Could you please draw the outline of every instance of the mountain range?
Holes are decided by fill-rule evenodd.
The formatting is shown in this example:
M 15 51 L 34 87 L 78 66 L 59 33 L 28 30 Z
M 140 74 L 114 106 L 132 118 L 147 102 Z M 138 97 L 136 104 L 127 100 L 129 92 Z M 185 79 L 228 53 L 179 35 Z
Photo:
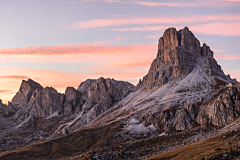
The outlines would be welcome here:
M 178 31 L 174 28 L 168 28 L 159 40 L 156 57 L 153 61 L 147 74 L 139 80 L 139 83 L 135 86 L 127 82 L 108 78 L 88 79 L 81 83 L 78 88 L 67 87 L 63 95 L 51 87 L 45 87 L 31 79 L 23 80 L 18 92 L 6 106 L 0 101 L 1 144 L 0 148 L 1 152 L 0 159 L 60 159 L 65 157 L 99 159 L 135 159 L 144 158 L 179 148 L 192 143 L 233 131 L 240 131 L 236 123 L 240 114 L 240 83 L 224 73 L 221 67 L 215 59 L 213 51 L 205 43 L 201 46 L 200 42 L 189 29 L 186 27 Z

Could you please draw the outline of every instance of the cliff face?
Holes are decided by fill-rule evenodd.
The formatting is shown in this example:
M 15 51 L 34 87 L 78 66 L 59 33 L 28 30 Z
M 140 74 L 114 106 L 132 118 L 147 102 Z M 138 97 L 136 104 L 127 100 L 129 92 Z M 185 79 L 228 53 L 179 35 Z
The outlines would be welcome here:
M 64 111 L 64 115 L 66 116 L 73 115 L 77 115 L 82 109 L 82 107 L 85 101 L 83 98 L 82 94 L 79 91 L 72 87 L 68 87 L 65 91 L 65 97 L 63 107 Z
M 172 124 L 175 129 L 178 130 L 184 130 L 190 128 L 195 123 L 197 123 L 201 125 L 208 123 L 217 126 L 221 127 L 226 125 L 230 123 L 239 117 L 240 111 L 240 83 L 238 83 L 238 84 L 229 88 L 230 89 L 226 88 L 224 92 L 215 98 L 209 101 L 204 102 L 202 103 L 190 104 L 183 109 L 179 111 L 179 112 L 174 120 Z
M 54 88 L 50 87 L 43 88 L 40 84 L 30 79 L 27 81 L 23 80 L 19 90 L 12 100 L 12 102 L 18 105 L 16 108 L 10 101 L 8 106 L 4 108 L 6 115 L 13 115 L 12 119 L 20 126 L 18 127 L 23 127 L 27 124 L 36 124 L 39 122 L 38 126 L 45 130 L 50 129 L 48 125 L 53 126 L 57 128 L 59 124 L 71 122 L 74 118 L 74 122 L 80 119 L 81 123 L 78 127 L 86 124 L 90 120 L 88 119 L 93 119 L 111 107 L 130 93 L 135 87 L 131 84 L 127 82 L 121 81 L 117 81 L 113 79 L 106 78 L 101 78 L 97 79 L 89 79 L 83 82 L 79 85 L 78 90 L 72 87 L 67 87 L 64 94 L 58 93 Z
M 91 108 L 94 107 L 93 115 L 93 119 L 101 113 L 105 111 L 109 108 L 115 103 L 121 100 L 122 99 L 131 92 L 134 88 L 135 87 L 131 84 L 127 82 L 121 81 L 117 81 L 113 79 L 105 79 L 101 77 L 102 78 L 97 79 L 88 89 L 87 95 L 88 93 L 88 98 L 85 104 L 86 109 L 87 108 Z
M 89 79 L 81 83 L 78 89 L 81 95 L 84 102 L 80 112 L 79 113 L 73 121 L 66 125 L 70 130 L 73 130 L 77 128 L 82 127 L 90 122 L 106 111 L 111 108 L 135 89 L 135 86 L 127 82 L 121 81 L 119 81 L 112 79 L 107 78 L 107 79 L 101 77 L 101 78 L 95 80 L 91 80 Z
M 26 80 L 28 81 L 23 80 L 20 87 L 19 91 L 17 93 L 13 98 L 11 102 L 12 103 L 16 105 L 21 105 L 19 104 L 23 105 L 27 104 L 29 102 L 33 92 L 37 89 L 42 90 L 43 88 L 40 84 L 36 82 L 31 79 Z
M 13 117 L 18 123 L 19 123 L 30 117 L 43 118 L 49 116 L 62 107 L 64 96 L 56 91 L 54 88 L 50 87 L 48 87 L 41 89 L 37 89 L 33 92 L 29 102 L 25 105 L 21 107 Z
M 223 73 L 220 66 L 213 57 L 213 53 L 210 48 L 204 43 L 201 48 L 199 41 L 190 30 L 186 27 L 183 29 L 178 31 L 174 28 L 169 28 L 165 31 L 163 37 L 159 38 L 157 58 L 153 61 L 147 75 L 143 77 L 143 79 L 141 83 L 149 88 L 160 87 L 171 81 L 180 77 L 185 76 L 192 72 L 193 69 L 198 65 L 200 65 L 202 69 L 207 75 L 214 76 L 218 76 L 226 80 L 231 81 L 236 83 L 236 81 L 233 81 Z

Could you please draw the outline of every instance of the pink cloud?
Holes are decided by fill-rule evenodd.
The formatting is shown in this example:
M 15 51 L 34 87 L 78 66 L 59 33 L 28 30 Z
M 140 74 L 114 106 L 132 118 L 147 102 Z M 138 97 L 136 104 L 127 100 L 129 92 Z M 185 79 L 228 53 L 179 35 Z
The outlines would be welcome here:
M 231 60 L 240 59 L 240 54 L 215 54 L 214 57 L 218 60 Z
M 240 69 L 234 70 L 227 68 L 223 68 L 223 69 L 225 72 L 225 74 L 229 74 L 231 78 L 236 78 L 238 81 L 239 83 L 240 77 Z
M 160 2 L 156 2 L 148 0 L 82 0 L 79 2 L 62 2 L 60 3 L 73 4 L 82 4 L 88 2 L 100 1 L 108 3 L 119 3 L 128 5 L 129 4 L 133 4 L 146 6 L 151 7 L 161 6 L 176 7 L 189 7 L 202 6 L 206 7 L 206 6 L 210 7 L 215 6 L 213 7 L 219 6 L 224 7 L 228 6 L 232 6 L 235 5 L 230 2 L 239 2 L 239 0 L 204 0 L 192 1 L 189 3 L 179 2 L 181 3 L 174 2 L 170 2 L 164 3 Z
M 239 83 L 240 77 L 240 70 L 233 70 L 229 72 L 229 73 L 232 78 L 236 78 L 238 81 Z
M 235 2 L 240 2 L 240 0 L 226 0 L 224 1 Z
M 174 24 L 185 23 L 200 23 L 212 21 L 240 21 L 240 16 L 239 14 L 237 15 L 200 15 L 176 17 L 137 17 L 133 18 L 117 19 L 96 19 L 85 21 L 78 22 L 66 27 L 66 28 L 71 29 L 83 29 L 99 27 L 115 26 L 131 24 L 149 24 L 168 23 Z
M 193 32 L 204 34 L 208 34 L 210 35 L 214 34 L 226 36 L 232 35 L 230 36 L 240 36 L 240 29 L 239 31 L 240 26 L 240 22 L 225 22 L 227 23 L 221 22 L 214 22 L 216 23 L 200 24 L 202 25 L 190 26 L 189 29 L 190 27 Z
M 240 36 L 240 29 L 239 31 L 240 26 L 240 22 L 211 22 L 213 23 L 194 25 L 193 26 L 191 25 L 190 24 L 189 29 L 195 33 L 205 34 L 212 35 L 235 36 Z M 111 30 L 118 31 L 157 31 L 166 29 L 169 26 L 146 26 L 142 27 L 134 28 L 113 29 Z M 178 29 L 183 28 L 183 25 L 182 27 L 178 27 Z
M 130 28 L 116 29 L 111 29 L 114 31 L 153 31 L 166 30 L 164 29 L 168 28 L 172 26 L 146 26 L 144 27 L 140 28 L 142 27 L 136 28 Z
M 145 1 L 135 0 L 137 1 L 132 1 L 133 4 L 148 6 L 152 7 L 157 6 L 166 6 L 175 7 L 179 7 L 194 6 L 198 6 L 201 4 L 197 3 L 162 3 L 150 1 Z
M 226 50 L 222 50 L 213 49 L 211 50 L 215 53 L 225 52 L 229 52 Z

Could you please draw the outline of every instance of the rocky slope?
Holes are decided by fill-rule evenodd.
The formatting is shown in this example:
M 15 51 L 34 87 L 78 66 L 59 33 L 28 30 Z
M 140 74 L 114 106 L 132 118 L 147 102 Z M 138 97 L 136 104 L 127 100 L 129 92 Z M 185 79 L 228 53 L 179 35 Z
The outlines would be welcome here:
M 81 107 L 78 111 L 78 113 L 74 118 L 74 119 L 60 126 L 57 131 L 58 131 L 65 127 L 69 129 L 70 130 L 74 130 L 80 127 L 81 128 L 85 125 L 87 125 L 89 121 L 92 121 L 102 113 L 103 113 L 125 97 L 131 92 L 133 91 L 135 87 L 131 84 L 127 82 L 121 81 L 117 81 L 113 79 L 105 79 L 101 77 L 102 78 L 100 78 L 96 80 L 91 80 L 89 79 L 84 82 L 81 83 L 76 92 L 79 92 L 79 95 L 81 95 Z

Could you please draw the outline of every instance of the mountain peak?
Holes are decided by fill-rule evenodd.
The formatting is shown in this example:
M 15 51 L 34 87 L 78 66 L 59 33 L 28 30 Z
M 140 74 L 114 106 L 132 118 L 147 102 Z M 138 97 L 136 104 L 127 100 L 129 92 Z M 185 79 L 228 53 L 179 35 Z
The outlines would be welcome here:
M 143 77 L 143 81 L 141 83 L 150 88 L 156 87 L 160 87 L 173 80 L 187 75 L 192 72 L 194 68 L 200 65 L 205 74 L 209 76 L 216 76 L 221 78 L 227 81 L 232 81 L 232 79 L 228 78 L 223 72 L 220 65 L 218 65 L 216 61 L 213 57 L 213 51 L 211 51 L 210 47 L 204 43 L 202 48 L 199 41 L 190 30 L 186 27 L 178 31 L 174 28 L 170 28 L 166 29 L 162 37 L 160 37 L 158 45 L 158 51 L 156 59 L 152 62 L 151 66 L 147 75 Z
M 157 57 L 162 56 L 164 56 L 164 60 L 167 61 L 169 60 L 169 53 L 177 47 L 183 47 L 195 53 L 197 53 L 201 54 L 201 48 L 199 40 L 195 37 L 193 33 L 187 28 L 189 27 L 186 27 L 182 29 L 178 31 L 177 32 L 176 28 L 170 28 L 166 29 L 163 35 L 164 36 L 159 39 L 158 50 L 158 52 Z
M 11 102 L 14 104 L 27 104 L 30 100 L 32 93 L 37 89 L 43 89 L 43 88 L 40 84 L 36 82 L 31 79 L 26 80 L 22 80 L 22 82 L 18 92 L 17 93 L 13 98 Z

